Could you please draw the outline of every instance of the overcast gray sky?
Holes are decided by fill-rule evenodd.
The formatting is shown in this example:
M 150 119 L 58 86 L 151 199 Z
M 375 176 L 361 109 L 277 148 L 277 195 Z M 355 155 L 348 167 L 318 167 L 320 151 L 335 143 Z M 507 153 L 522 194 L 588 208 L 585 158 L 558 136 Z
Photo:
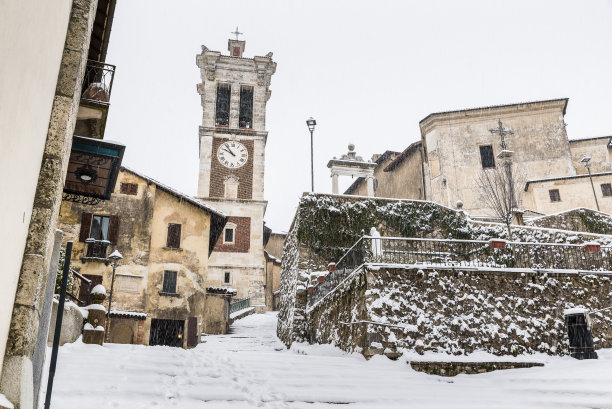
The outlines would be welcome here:
M 194 60 L 202 45 L 227 53 L 227 39 L 237 25 L 246 41 L 245 58 L 273 51 L 278 70 L 271 80 L 272 97 L 268 103 L 265 196 L 269 202 L 265 220 L 276 232 L 289 229 L 300 194 L 310 189 L 309 135 L 304 121 L 311 115 L 319 122 L 315 134 L 315 191 L 331 192 L 331 183 L 326 163 L 330 158 L 346 152 L 348 142 L 355 143 L 357 152 L 365 158 L 389 149 L 399 151 L 420 138 L 418 122 L 431 112 L 563 97 L 570 97 L 566 118 L 569 137 L 575 139 L 612 134 L 612 0 L 555 1 L 328 1 L 250 0 L 198 1 L 118 0 L 107 60 L 117 66 L 105 138 L 126 143 L 125 164 L 190 195 L 196 195 L 198 167 L 198 132 L 202 111 L 196 87 L 200 77 Z M 344 179 L 342 188 L 353 182 Z

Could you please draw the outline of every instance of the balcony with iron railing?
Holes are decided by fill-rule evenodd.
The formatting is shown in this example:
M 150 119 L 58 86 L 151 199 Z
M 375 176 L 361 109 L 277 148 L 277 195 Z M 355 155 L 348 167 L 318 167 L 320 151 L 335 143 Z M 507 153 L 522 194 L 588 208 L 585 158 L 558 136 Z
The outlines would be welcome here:
M 75 130 L 75 135 L 101 139 L 103 138 L 104 131 L 108 112 L 116 67 L 113 65 L 88 59 L 83 80 L 81 97 Z
M 390 267 L 415 266 L 424 266 L 458 268 L 463 267 L 472 268 L 506 269 L 557 270 L 589 272 L 612 271 L 612 247 L 605 247 L 595 243 L 572 244 L 515 242 L 500 240 L 462 240 L 363 236 L 350 248 L 330 270 L 317 284 L 308 288 L 308 304 L 313 305 L 335 289 L 359 267 L 365 264 L 386 265 Z

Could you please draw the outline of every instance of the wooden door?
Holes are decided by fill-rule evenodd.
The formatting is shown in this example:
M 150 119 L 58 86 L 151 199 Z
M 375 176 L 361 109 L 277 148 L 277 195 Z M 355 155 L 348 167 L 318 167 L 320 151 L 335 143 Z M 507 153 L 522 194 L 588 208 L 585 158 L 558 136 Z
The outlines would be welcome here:
M 197 317 L 189 317 L 188 322 L 187 337 L 187 346 L 189 347 L 193 347 L 197 346 L 198 342 L 197 337 Z
M 82 281 L 79 289 L 78 298 L 85 305 L 90 305 L 90 294 L 92 289 L 98 284 L 102 284 L 103 278 L 101 275 L 88 275 L 86 274 L 82 276 L 92 281 L 90 285 L 84 281 Z

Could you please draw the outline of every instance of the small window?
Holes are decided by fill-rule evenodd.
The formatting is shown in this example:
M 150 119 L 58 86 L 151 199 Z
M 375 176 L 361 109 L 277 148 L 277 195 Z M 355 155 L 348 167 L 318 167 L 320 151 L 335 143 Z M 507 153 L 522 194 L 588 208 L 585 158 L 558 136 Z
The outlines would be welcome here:
M 554 190 L 549 190 L 549 194 L 551 202 L 557 202 L 561 200 L 560 198 L 560 194 L 558 189 L 552 189 Z
M 225 272 L 224 275 L 224 283 L 229 284 L 230 282 L 230 272 Z
M 92 221 L 92 223 L 89 237 L 98 240 L 109 240 L 108 235 L 110 223 L 110 216 L 106 216 L 94 215 Z
M 120 193 L 122 194 L 133 195 L 137 195 L 138 188 L 138 184 L 134 183 L 124 183 L 122 182 L 120 186 Z
M 224 231 L 224 243 L 229 244 L 233 244 L 234 242 L 235 236 L 234 238 L 235 228 L 231 227 L 230 228 L 226 228 Z
M 239 125 L 240 128 L 252 128 L 253 106 L 253 86 L 241 86 L 240 95 Z
M 229 126 L 230 104 L 230 98 L 231 88 L 230 84 L 224 84 L 220 83 L 217 87 L 216 114 L 216 118 L 215 122 L 216 126 Z
M 237 57 L 241 56 L 240 55 L 240 48 L 238 47 L 233 47 L 232 54 L 232 56 Z
M 607 184 L 601 184 L 602 195 L 605 197 L 612 196 L 612 185 L 609 183 L 605 183 Z
M 181 224 L 168 223 L 167 246 L 169 248 L 180 248 L 181 234 Z
M 495 162 L 493 153 L 493 149 L 491 145 L 488 145 L 484 146 L 480 146 L 481 163 L 483 168 L 494 168 L 495 166 Z
M 175 294 L 176 292 L 176 286 L 177 272 L 175 271 L 164 271 L 164 275 L 162 292 L 164 293 Z

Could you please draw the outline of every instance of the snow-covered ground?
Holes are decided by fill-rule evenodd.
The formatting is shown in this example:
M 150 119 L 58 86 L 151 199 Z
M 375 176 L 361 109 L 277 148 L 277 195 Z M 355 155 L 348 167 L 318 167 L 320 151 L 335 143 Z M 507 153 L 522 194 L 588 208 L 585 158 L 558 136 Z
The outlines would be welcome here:
M 544 358 L 546 367 L 499 371 L 477 375 L 460 375 L 451 379 L 414 372 L 403 360 L 393 362 L 381 356 L 368 361 L 359 355 L 348 355 L 330 346 L 297 345 L 288 351 L 275 335 L 276 314 L 250 315 L 233 324 L 233 334 L 205 337 L 206 342 L 189 351 L 178 348 L 107 344 L 103 347 L 78 342 L 61 346 L 51 407 L 56 409 L 105 408 L 129 409 L 172 408 L 190 409 L 195 408 L 336 408 L 338 403 L 357 408 L 591 408 L 612 408 L 612 350 L 599 351 L 600 360 L 580 361 L 569 358 Z

